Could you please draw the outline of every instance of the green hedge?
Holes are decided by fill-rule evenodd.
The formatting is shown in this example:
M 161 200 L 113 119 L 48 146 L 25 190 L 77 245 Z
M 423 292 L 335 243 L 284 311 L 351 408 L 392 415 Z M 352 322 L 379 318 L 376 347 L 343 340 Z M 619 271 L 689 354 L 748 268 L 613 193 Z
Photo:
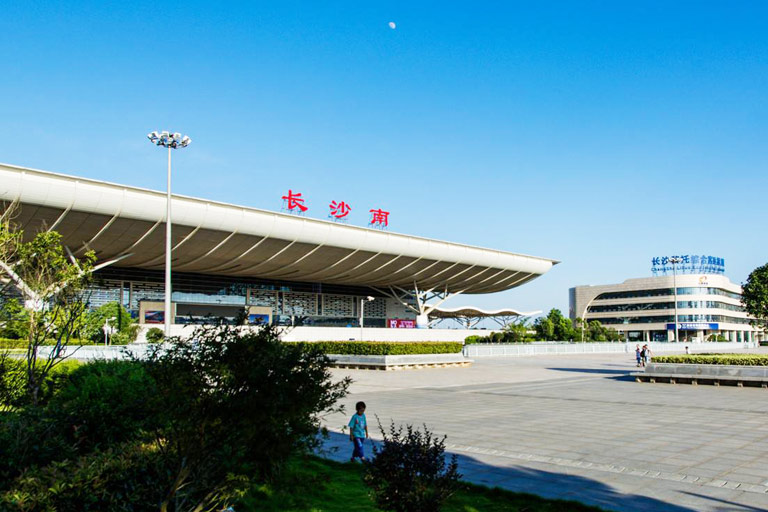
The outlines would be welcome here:
M 346 342 L 323 341 L 319 342 L 295 342 L 303 347 L 317 349 L 326 354 L 343 355 L 403 355 L 457 353 L 462 351 L 462 343 L 458 342 L 358 342 L 352 341 Z
M 703 364 L 728 365 L 759 366 L 768 366 L 768 355 L 762 354 L 693 354 L 691 355 L 679 355 L 657 356 L 651 359 L 655 363 Z
M 27 339 L 18 339 L 0 338 L 0 350 L 7 349 L 27 349 Z M 98 344 L 86 339 L 70 339 L 69 346 L 92 345 Z M 55 340 L 47 340 L 43 345 L 49 346 L 55 344 Z

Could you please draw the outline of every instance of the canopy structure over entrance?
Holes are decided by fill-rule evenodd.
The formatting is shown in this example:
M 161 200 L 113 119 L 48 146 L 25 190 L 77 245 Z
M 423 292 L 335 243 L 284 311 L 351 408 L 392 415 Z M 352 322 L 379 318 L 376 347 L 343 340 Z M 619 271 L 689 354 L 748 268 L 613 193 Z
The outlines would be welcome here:
M 502 327 L 507 325 L 516 318 L 537 315 L 542 311 L 522 312 L 511 308 L 490 310 L 469 306 L 464 307 L 450 308 L 435 308 L 429 314 L 430 321 L 437 322 L 447 319 L 453 319 L 461 323 L 468 328 L 472 328 L 482 320 L 488 318 L 493 320 Z
M 354 226 L 184 196 L 174 195 L 172 200 L 173 220 L 173 271 L 353 285 L 383 288 L 396 287 L 408 290 L 440 290 L 443 294 L 497 292 L 516 287 L 546 273 L 558 261 L 536 257 Z M 51 228 L 62 235 L 64 244 L 77 256 L 92 248 L 100 261 L 119 261 L 119 266 L 160 270 L 164 266 L 165 193 L 4 164 L 0 164 L 0 200 L 21 205 L 17 220 L 28 233 Z

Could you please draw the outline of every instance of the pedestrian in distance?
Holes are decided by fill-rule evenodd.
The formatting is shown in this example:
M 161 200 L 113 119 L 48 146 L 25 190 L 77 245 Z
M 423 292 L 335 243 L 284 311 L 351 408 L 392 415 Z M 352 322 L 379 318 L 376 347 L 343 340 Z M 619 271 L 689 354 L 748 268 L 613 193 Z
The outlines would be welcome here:
M 639 344 L 637 345 L 636 346 L 636 366 L 640 368 L 642 361 L 642 352 Z
M 364 448 L 364 441 L 369 437 L 367 425 L 367 420 L 365 414 L 366 404 L 361 401 L 355 404 L 356 413 L 351 418 L 348 424 L 350 428 L 350 440 L 353 444 L 353 452 L 350 461 L 354 462 L 357 457 L 362 461 L 365 461 Z
M 641 350 L 642 367 L 643 366 L 644 368 L 650 360 L 651 358 L 651 351 L 648 345 L 644 344 Z

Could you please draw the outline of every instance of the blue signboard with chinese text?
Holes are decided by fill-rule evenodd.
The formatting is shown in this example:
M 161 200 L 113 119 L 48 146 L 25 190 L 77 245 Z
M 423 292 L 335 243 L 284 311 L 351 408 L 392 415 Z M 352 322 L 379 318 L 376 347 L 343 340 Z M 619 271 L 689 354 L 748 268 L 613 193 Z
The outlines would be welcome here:
M 701 330 L 719 330 L 719 323 L 684 322 L 679 322 L 678 325 L 678 330 L 688 331 Z M 673 323 L 667 323 L 667 330 L 675 330 L 675 324 Z
M 653 257 L 651 270 L 654 275 L 669 275 L 675 272 L 681 274 L 724 274 L 725 268 L 725 262 L 723 258 L 706 255 L 690 254 L 692 255 L 669 256 Z

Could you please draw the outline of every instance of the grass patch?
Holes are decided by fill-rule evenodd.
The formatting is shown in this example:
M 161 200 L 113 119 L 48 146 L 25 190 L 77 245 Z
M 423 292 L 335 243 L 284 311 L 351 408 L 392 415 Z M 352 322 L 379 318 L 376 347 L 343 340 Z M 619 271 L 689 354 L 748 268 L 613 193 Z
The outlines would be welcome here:
M 238 511 L 265 512 L 379 512 L 368 495 L 368 490 L 362 482 L 363 467 L 359 464 L 343 464 L 310 456 L 291 460 L 275 484 L 254 486 L 250 493 L 234 508 Z M 445 504 L 444 512 L 585 512 L 595 512 L 601 509 L 570 501 L 550 500 L 531 495 L 465 484 L 462 489 Z
M 657 356 L 652 358 L 652 363 L 702 364 L 723 365 L 760 366 L 768 366 L 768 355 L 764 354 L 691 354 L 689 355 L 679 355 Z

